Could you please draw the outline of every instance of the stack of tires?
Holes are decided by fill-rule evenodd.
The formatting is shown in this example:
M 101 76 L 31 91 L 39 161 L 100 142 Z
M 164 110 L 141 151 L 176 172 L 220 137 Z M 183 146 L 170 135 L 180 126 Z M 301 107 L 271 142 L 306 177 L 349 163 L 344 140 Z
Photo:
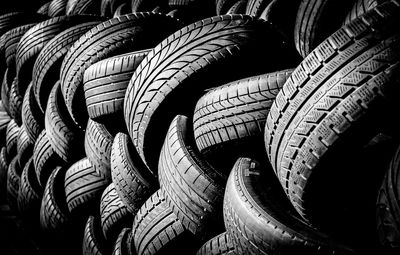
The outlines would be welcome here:
M 235 254 L 398 254 L 400 250 L 400 143 L 396 115 L 400 110 L 397 98 L 400 93 L 400 1 L 396 0 L 130 0 L 53 0 L 31 13 L 14 12 L 0 16 L 0 77 L 2 82 L 0 112 L 0 196 L 42 240 L 45 254 Z

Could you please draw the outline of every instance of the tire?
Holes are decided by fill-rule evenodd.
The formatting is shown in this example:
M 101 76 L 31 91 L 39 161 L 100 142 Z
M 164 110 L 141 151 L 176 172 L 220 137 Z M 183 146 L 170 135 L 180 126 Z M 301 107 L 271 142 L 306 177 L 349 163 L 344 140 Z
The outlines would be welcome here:
M 245 14 L 255 17 L 259 18 L 264 10 L 270 3 L 270 2 L 274 0 L 249 0 L 247 3 L 246 10 Z M 286 14 L 285 15 L 286 17 Z
M 62 16 L 66 15 L 66 10 L 67 0 L 52 0 L 50 3 L 48 10 L 48 13 L 47 13 L 49 17 L 53 17 Z
M 76 16 L 84 14 L 89 14 L 100 15 L 100 1 L 96 0 L 68 0 L 66 7 L 66 15 L 71 16 Z
M 94 16 L 75 16 L 71 17 L 63 16 L 49 19 L 36 25 L 27 31 L 22 37 L 18 45 L 15 58 L 16 60 L 16 75 L 19 81 L 19 93 L 23 96 L 28 85 L 32 78 L 32 73 L 35 61 L 40 52 L 50 40 L 58 34 L 66 29 L 79 24 L 87 22 L 99 20 L 99 18 Z
M 34 140 L 30 140 L 27 134 L 26 129 L 24 123 L 20 128 L 19 133 L 17 139 L 17 152 L 18 162 L 20 166 L 25 166 L 28 161 L 32 156 L 33 154 Z
M 270 161 L 285 191 L 299 213 L 307 220 L 315 223 L 316 212 L 328 208 L 337 213 L 338 206 L 330 200 L 338 197 L 338 184 L 342 183 L 336 174 L 335 164 L 339 158 L 348 165 L 355 160 L 360 148 L 386 126 L 391 126 L 389 112 L 394 110 L 393 99 L 389 96 L 397 92 L 389 84 L 397 84 L 398 58 L 396 45 L 399 38 L 397 32 L 387 29 L 400 22 L 395 17 L 400 10 L 399 3 L 389 2 L 378 7 L 361 18 L 354 21 L 336 32 L 313 51 L 293 73 L 277 96 L 268 116 L 265 131 L 265 142 Z M 350 179 L 351 174 L 358 171 L 349 169 L 345 179 Z M 336 78 L 344 79 L 347 83 L 339 83 Z M 342 200 L 348 196 L 343 194 Z M 336 53 L 337 48 L 342 49 Z M 362 176 L 356 178 L 360 181 Z
M 222 15 L 227 14 L 228 10 L 234 5 L 240 1 L 238 0 L 216 0 L 216 14 L 218 15 Z
M 151 11 L 158 6 L 166 6 L 168 2 L 168 0 L 131 0 L 131 9 L 132 13 L 139 12 L 149 12 Z
M 108 180 L 111 180 L 111 164 L 110 160 L 111 154 L 111 149 L 114 137 L 110 133 L 105 127 L 105 126 L 94 121 L 89 119 L 87 127 L 85 133 L 84 146 L 87 157 L 96 173 L 100 176 Z
M 202 246 L 197 252 L 196 255 L 235 255 L 237 254 L 231 238 L 227 232 L 218 235 L 208 241 L 204 244 Z
M 197 146 L 201 153 L 219 159 L 213 161 L 223 162 L 224 167 L 229 167 L 229 172 L 238 157 L 243 155 L 254 156 L 264 151 L 263 137 L 266 119 L 270 108 L 276 96 L 294 69 L 286 70 L 255 76 L 230 83 L 210 90 L 198 100 L 194 111 L 193 122 L 194 136 Z M 263 152 L 262 157 L 266 157 Z
M 9 103 L 9 87 L 7 78 L 8 70 L 7 68 L 4 74 L 4 76 L 2 80 L 1 91 L 1 100 L 3 104 L 5 112 L 10 116 Z
M 136 215 L 133 223 L 132 232 L 133 242 L 131 242 L 132 247 L 132 251 L 136 250 L 136 254 L 146 254 L 150 255 L 159 254 L 189 254 L 194 253 L 198 245 L 195 243 L 194 238 L 189 231 L 185 230 L 183 226 L 168 205 L 162 192 L 160 190 L 155 193 L 145 202 Z
M 22 104 L 23 98 L 19 92 L 18 89 L 19 83 L 19 79 L 15 78 L 10 88 L 9 95 L 9 108 L 11 116 L 19 127 L 20 126 L 22 125 L 22 115 L 21 117 L 22 109 Z
M 2 203 L 6 202 L 7 186 L 7 180 L 8 164 L 6 156 L 6 148 L 4 145 L 1 149 L 0 154 L 0 202 Z
M 11 120 L 10 116 L 4 111 L 0 111 L 0 144 L 5 145 L 6 145 L 6 135 L 7 127 L 9 123 Z
M 19 131 L 19 128 L 17 124 L 16 124 L 14 120 L 11 120 L 7 126 L 6 137 L 6 144 L 7 158 L 11 159 L 12 158 L 17 155 L 17 139 Z
M 128 243 L 129 237 L 132 233 L 131 228 L 126 228 L 122 229 L 114 245 L 112 255 L 131 255 L 130 251 L 128 247 L 129 245 Z
M 50 143 L 45 130 L 43 130 L 40 134 L 35 143 L 33 151 L 34 165 L 37 178 L 41 187 L 44 187 L 49 177 L 54 169 L 58 166 L 63 166 L 66 164 L 57 154 L 52 147 Z
M 99 204 L 101 195 L 109 183 L 108 180 L 98 175 L 87 158 L 84 158 L 72 165 L 66 172 L 64 186 L 68 208 L 71 214 L 81 217 L 90 215 L 98 212 Z
M 226 15 L 227 14 L 232 14 L 230 15 L 237 14 L 245 14 L 246 10 L 247 0 L 241 0 L 237 2 L 227 11 Z
M 59 80 L 61 64 L 65 56 L 75 41 L 76 41 L 85 33 L 93 27 L 97 25 L 100 21 L 91 21 L 89 22 L 84 22 L 66 29 L 58 34 L 43 47 L 36 60 L 34 65 L 32 78 L 34 95 L 39 106 L 43 113 L 46 108 L 47 102 L 51 90 L 56 82 Z
M 307 254 L 354 254 L 351 250 L 344 246 L 335 243 L 330 237 L 318 232 L 303 222 L 288 201 L 271 169 L 262 166 L 257 162 L 249 158 L 239 158 L 232 170 L 226 188 L 224 200 L 224 219 L 226 228 L 228 233 L 231 237 L 238 254 L 267 254 L 271 253 L 292 254 L 296 253 Z
M 302 0 L 300 4 L 297 12 L 294 30 L 294 42 L 297 49 L 301 56 L 305 58 L 309 53 L 332 33 L 341 27 L 342 22 L 356 0 L 311 0 Z
M 154 175 L 152 175 L 150 171 L 144 164 L 134 147 L 128 135 L 119 132 L 114 139 L 111 152 L 111 172 L 112 178 L 116 191 L 123 202 L 131 213 L 135 215 L 142 205 L 158 188 L 157 180 Z
M 113 121 L 113 125 L 119 122 L 124 126 L 123 113 L 123 105 L 126 89 L 131 78 L 135 70 L 142 60 L 143 60 L 150 50 L 143 50 L 117 56 L 100 61 L 87 68 L 84 74 L 83 81 L 87 109 L 90 118 L 101 123 L 105 124 Z
M 128 14 L 132 13 L 131 10 L 130 6 L 128 4 L 124 3 L 120 5 L 116 8 L 116 9 L 113 15 L 113 18 L 115 18 Z
M 187 117 L 179 115 L 172 122 L 169 129 L 160 155 L 159 168 L 159 178 L 161 189 L 165 194 L 165 198 L 168 205 L 172 210 L 185 228 L 195 235 L 200 241 L 205 241 L 223 231 L 222 218 L 222 204 L 224 193 L 225 184 L 227 177 L 212 167 L 202 158 L 200 153 L 196 150 L 189 139 L 191 131 L 187 126 L 189 125 Z
M 379 191 L 376 204 L 376 209 L 377 229 L 380 242 L 386 252 L 383 254 L 395 254 L 399 252 L 400 242 L 400 208 L 399 187 L 399 182 L 400 178 L 399 169 L 400 150 L 398 148 L 389 166 Z
M 74 120 L 83 128 L 86 126 L 88 116 L 86 111 L 80 106 L 84 105 L 83 79 L 84 71 L 91 65 L 103 59 L 128 52 L 142 49 L 152 47 L 170 33 L 179 28 L 178 23 L 173 19 L 161 14 L 147 13 L 136 13 L 115 18 L 107 21 L 95 27 L 85 34 L 77 41 L 74 44 L 66 55 L 61 68 L 61 82 L 63 95 L 69 112 Z M 155 30 L 160 31 L 160 33 L 154 33 Z
M 47 137 L 52 148 L 62 160 L 68 163 L 74 162 L 85 156 L 83 139 L 85 133 L 77 127 L 71 118 L 67 110 L 63 99 L 59 81 L 53 87 L 47 103 L 47 108 L 45 112 L 45 125 Z
M 115 12 L 120 5 L 128 5 L 128 1 L 122 0 L 101 0 L 101 4 L 100 9 L 101 16 L 106 17 L 112 18 Z
M 26 130 L 28 136 L 30 141 L 35 141 L 44 128 L 44 116 L 39 107 L 34 97 L 33 92 L 33 87 L 29 86 L 24 96 L 22 106 L 22 121 L 25 126 Z
M 114 243 L 118 236 L 121 230 L 126 227 L 132 226 L 133 219 L 134 215 L 129 212 L 127 208 L 119 197 L 112 182 L 104 191 L 100 200 L 100 208 L 101 226 L 103 234 L 108 243 Z
M 46 18 L 46 17 L 47 16 L 36 13 L 20 12 L 11 12 L 6 14 L 0 15 L 0 36 L 9 30 L 22 25 L 37 22 L 39 22 Z
M 48 2 L 44 4 L 37 10 L 38 15 L 39 14 L 46 15 L 48 14 L 48 10 L 49 8 L 50 2 Z
M 351 10 L 346 17 L 344 22 L 344 26 L 348 24 L 353 20 L 379 5 L 387 0 L 357 0 L 354 4 Z
M 20 166 L 19 166 L 17 161 L 17 157 L 14 157 L 11 161 L 8 167 L 7 176 L 7 200 L 10 207 L 10 208 L 16 212 L 18 211 L 17 201 L 20 182 Z
M 109 253 L 109 249 L 105 240 L 101 233 L 100 219 L 98 217 L 90 216 L 89 217 L 85 226 L 84 235 L 82 245 L 82 254 L 87 255 L 104 255 Z
M 124 109 L 125 122 L 130 136 L 141 157 L 151 170 L 155 172 L 157 168 L 158 158 L 168 126 L 177 114 L 191 115 L 197 100 L 205 89 L 232 81 L 258 74 L 287 65 L 297 65 L 291 62 L 295 57 L 290 58 L 285 55 L 291 55 L 292 50 L 282 48 L 280 37 L 267 23 L 247 16 L 237 15 L 231 16 L 227 15 L 202 20 L 181 29 L 167 38 L 152 50 L 137 68 L 128 86 L 125 98 Z M 260 62 L 265 54 L 269 54 L 272 48 L 277 55 L 282 54 L 283 59 L 292 59 L 284 63 L 274 62 L 274 66 L 263 65 L 262 70 L 253 57 L 260 57 Z M 251 60 L 247 59 L 251 56 Z
M 33 163 L 33 158 L 31 157 L 27 162 L 22 172 L 21 176 L 19 189 L 17 202 L 19 211 L 22 217 L 26 222 L 31 224 L 32 226 L 36 226 L 39 222 L 40 203 L 41 203 L 42 190 L 37 181 Z

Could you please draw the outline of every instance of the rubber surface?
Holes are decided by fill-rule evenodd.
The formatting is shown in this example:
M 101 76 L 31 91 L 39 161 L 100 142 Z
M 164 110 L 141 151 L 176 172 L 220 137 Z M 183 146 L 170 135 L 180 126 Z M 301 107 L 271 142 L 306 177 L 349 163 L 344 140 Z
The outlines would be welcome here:
M 84 233 L 84 235 L 82 243 L 82 254 L 89 255 L 103 255 L 108 254 L 107 244 L 103 237 L 101 233 L 100 219 L 98 217 L 90 216 L 89 217 L 85 226 Z
M 47 14 L 50 17 L 62 16 L 66 14 L 66 10 L 67 0 L 52 0 L 49 5 Z
M 197 251 L 196 255 L 236 255 L 235 247 L 232 242 L 231 238 L 227 232 L 218 235 L 214 237 L 202 245 L 202 247 Z

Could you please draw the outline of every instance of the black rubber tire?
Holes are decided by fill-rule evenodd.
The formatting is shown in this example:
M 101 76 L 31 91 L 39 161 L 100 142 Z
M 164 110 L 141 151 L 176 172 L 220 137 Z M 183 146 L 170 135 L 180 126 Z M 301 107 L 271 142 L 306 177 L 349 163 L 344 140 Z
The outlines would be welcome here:
M 49 8 L 50 2 L 48 2 L 44 4 L 36 11 L 38 14 L 46 15 L 48 14 L 48 10 Z
M 36 59 L 40 52 L 50 40 L 58 34 L 66 29 L 79 24 L 92 21 L 98 21 L 100 17 L 85 15 L 67 16 L 55 17 L 47 20 L 36 25 L 27 31 L 20 40 L 19 44 L 18 44 L 15 58 L 16 64 L 16 75 L 19 81 L 18 88 L 21 95 L 23 96 L 28 85 L 32 78 L 34 64 Z
M 0 202 L 2 203 L 6 202 L 7 186 L 7 180 L 8 164 L 6 154 L 6 148 L 4 145 L 1 149 L 0 154 Z
M 9 84 L 7 79 L 8 69 L 9 68 L 7 68 L 4 74 L 4 76 L 2 80 L 1 89 L 1 100 L 3 104 L 5 112 L 10 116 L 9 103 Z
M 231 237 L 238 254 L 267 254 L 271 253 L 292 254 L 296 253 L 307 254 L 354 254 L 350 249 L 342 245 L 335 243 L 330 237 L 323 234 L 314 229 L 303 222 L 289 202 L 273 173 L 272 169 L 261 166 L 258 162 L 248 158 L 239 158 L 232 170 L 227 185 L 224 200 L 224 220 L 227 231 Z
M 123 106 L 126 89 L 131 78 L 135 70 L 142 60 L 143 60 L 150 50 L 143 50 L 113 57 L 97 62 L 86 69 L 83 79 L 85 99 L 89 117 L 96 121 L 105 124 L 112 122 L 114 126 L 119 123 L 124 127 L 123 111 Z
M 71 163 L 77 161 L 85 156 L 84 147 L 84 132 L 78 128 L 71 118 L 67 110 L 63 99 L 59 81 L 53 87 L 47 103 L 47 108 L 45 112 L 45 125 L 47 138 L 53 149 L 64 162 Z
M 297 63 L 294 50 L 288 49 L 283 45 L 278 33 L 266 22 L 243 15 L 226 15 L 206 19 L 192 24 L 178 31 L 167 38 L 152 50 L 137 68 L 128 86 L 125 98 L 124 109 L 125 121 L 130 136 L 141 157 L 151 170 L 155 172 L 157 168 L 158 158 L 168 126 L 177 114 L 191 115 L 197 100 L 205 90 L 213 86 L 218 86 L 228 82 L 278 69 L 282 70 L 289 65 L 294 67 Z M 268 54 L 279 55 L 283 58 L 275 59 L 273 67 L 265 62 Z M 280 63 L 279 59 L 286 59 L 285 63 Z M 260 61 L 266 64 L 259 65 Z
M 44 187 L 52 171 L 58 166 L 62 166 L 67 165 L 57 154 L 52 147 L 50 143 L 45 130 L 43 130 L 38 137 L 34 145 L 33 154 L 35 170 L 40 186 Z
M 10 208 L 16 212 L 18 211 L 18 207 L 17 202 L 19 188 L 20 182 L 20 173 L 18 175 L 17 171 L 20 172 L 20 167 L 17 161 L 17 157 L 15 156 L 10 162 L 7 173 L 7 194 L 6 194 L 8 205 L 9 203 Z
M 114 245 L 112 255 L 132 255 L 128 247 L 129 247 L 128 241 L 132 232 L 131 228 L 126 228 L 122 229 Z
M 25 126 L 29 139 L 35 142 L 40 133 L 44 128 L 44 116 L 39 107 L 34 97 L 33 92 L 33 86 L 29 86 L 24 96 L 22 106 L 22 121 Z
M 66 10 L 67 0 L 52 0 L 50 3 L 48 10 L 48 13 L 47 13 L 49 17 L 63 16 L 66 15 Z
M 215 2 L 216 8 L 216 14 L 218 15 L 222 15 L 227 14 L 228 10 L 234 5 L 240 1 L 238 0 L 216 0 L 216 4 Z
M 197 250 L 198 246 L 190 232 L 185 229 L 168 205 L 162 192 L 159 190 L 150 197 L 143 205 L 137 213 L 134 220 L 132 230 L 132 239 L 133 239 L 131 251 L 136 251 L 136 254 L 145 254 L 149 255 L 162 254 L 192 254 Z
M 132 13 L 130 6 L 126 3 L 122 3 L 124 4 L 119 5 L 116 9 L 113 15 L 113 18 L 115 18 L 128 14 Z
M 246 11 L 245 14 L 255 17 L 259 18 L 264 10 L 270 3 L 273 0 L 249 0 L 247 3 L 246 7 Z M 286 17 L 286 14 L 285 15 Z
M 386 252 L 383 254 L 397 254 L 400 250 L 400 196 L 399 198 L 400 190 L 400 169 L 399 165 L 400 161 L 400 147 L 394 155 L 380 188 L 377 199 L 376 208 L 377 229 L 380 242 Z
M 18 126 L 13 119 L 8 123 L 6 133 L 6 146 L 7 158 L 11 159 L 12 158 L 17 155 L 17 139 L 19 131 L 19 127 Z
M 222 206 L 225 185 L 227 177 L 212 167 L 202 158 L 200 153 L 194 147 L 194 141 L 190 139 L 191 130 L 189 129 L 190 123 L 187 117 L 179 115 L 173 119 L 165 139 L 163 147 L 161 151 L 159 163 L 159 178 L 161 190 L 165 192 L 165 198 L 168 205 L 173 211 L 184 227 L 196 236 L 200 241 L 205 241 L 223 231 Z
M 351 10 L 348 14 L 345 19 L 344 24 L 345 25 L 349 24 L 351 21 L 364 14 L 368 11 L 374 8 L 380 4 L 388 0 L 356 0 L 356 1 Z
M 311 221 L 319 209 L 338 208 L 333 202 L 327 192 L 339 193 L 336 188 L 341 179 L 334 166 L 339 160 L 347 165 L 353 162 L 357 151 L 386 126 L 396 126 L 391 121 L 390 113 L 400 108 L 390 103 L 397 101 L 390 96 L 397 93 L 399 66 L 398 42 L 400 38 L 394 28 L 399 22 L 400 3 L 392 1 L 378 7 L 361 18 L 357 19 L 337 31 L 312 52 L 293 73 L 277 96 L 268 116 L 265 131 L 265 142 L 270 161 L 286 192 L 297 210 L 306 219 Z M 346 179 L 357 171 L 349 169 Z M 324 181 L 329 176 L 329 184 Z
M 22 25 L 37 22 L 44 20 L 47 16 L 36 13 L 26 12 L 11 12 L 6 14 L 0 15 L 0 36 L 9 30 Z
M 103 59 L 124 53 L 143 49 L 153 47 L 166 36 L 179 28 L 178 22 L 171 18 L 161 14 L 147 13 L 134 13 L 111 19 L 95 27 L 85 34 L 77 41 L 76 41 L 67 54 L 62 64 L 60 77 L 63 95 L 69 112 L 74 120 L 84 129 L 88 118 L 87 111 L 81 107 L 85 104 L 84 99 L 83 84 L 82 84 L 84 72 L 89 66 Z M 161 31 L 155 34 L 154 31 Z
M 6 145 L 6 135 L 7 127 L 10 121 L 11 121 L 11 117 L 4 111 L 0 111 L 0 145 Z
M 132 226 L 134 215 L 130 213 L 126 206 L 119 197 L 116 191 L 113 183 L 111 183 L 104 191 L 100 200 L 100 208 L 101 226 L 103 234 L 108 243 L 114 243 L 116 240 L 121 230 L 124 228 Z
M 198 100 L 194 113 L 193 120 L 194 137 L 198 148 L 202 154 L 208 155 L 207 159 L 214 158 L 217 164 L 223 164 L 217 169 L 227 168 L 230 170 L 238 157 L 242 156 L 252 157 L 263 152 L 260 157 L 265 157 L 264 150 L 263 136 L 267 117 L 270 108 L 276 96 L 285 82 L 292 73 L 293 69 L 286 70 L 255 76 L 230 83 L 210 90 Z
M 168 0 L 131 0 L 131 9 L 132 13 L 137 12 L 149 12 L 151 11 L 158 6 L 166 6 L 168 2 Z
M 294 42 L 297 49 L 301 56 L 305 58 L 311 51 L 336 30 L 340 28 L 347 14 L 356 0 L 301 0 L 297 13 L 294 30 Z
M 33 68 L 32 78 L 34 95 L 41 110 L 44 112 L 50 92 L 56 82 L 59 80 L 61 64 L 65 56 L 75 41 L 76 41 L 85 33 L 101 21 L 92 21 L 90 22 L 84 22 L 81 24 L 73 26 L 63 31 L 58 34 L 46 44 L 38 55 Z M 97 20 L 101 20 L 100 16 Z
M 241 0 L 237 2 L 225 13 L 228 14 L 232 14 L 230 15 L 237 14 L 245 14 L 246 10 L 247 0 Z
M 101 0 L 100 12 L 101 16 L 105 17 L 112 18 L 115 12 L 119 6 L 125 4 L 127 5 L 129 1 L 125 0 Z
M 23 25 L 12 29 L 3 34 L 4 37 L 3 46 L 5 62 L 9 68 L 10 72 L 7 76 L 12 77 L 15 75 L 15 57 L 17 49 L 18 44 L 20 40 L 27 31 L 31 28 L 37 24 L 38 23 L 31 23 L 29 24 Z
M 35 141 L 30 139 L 27 134 L 25 125 L 23 124 L 20 128 L 19 133 L 17 139 L 17 152 L 18 162 L 20 166 L 25 166 L 29 159 L 32 157 L 34 144 Z
M 134 147 L 128 135 L 119 132 L 114 139 L 111 152 L 111 170 L 112 180 L 119 196 L 130 212 L 135 215 L 144 202 L 157 190 L 159 186 L 155 177 L 144 164 Z
M 100 202 L 100 198 L 104 189 L 108 186 L 109 182 L 108 180 L 98 175 L 87 158 L 84 158 L 72 165 L 66 172 L 64 185 L 67 203 L 69 211 L 74 215 L 78 217 L 88 216 L 89 215 L 98 213 Z
M 22 106 L 23 96 L 19 93 L 18 88 L 19 84 L 19 80 L 15 77 L 15 78 L 10 88 L 9 95 L 9 107 L 10 115 L 14 120 L 18 126 L 22 126 Z
M 109 254 L 109 249 L 108 244 L 102 235 L 101 231 L 100 220 L 98 217 L 90 216 L 89 217 L 86 223 L 84 231 L 84 235 L 82 243 L 82 254 L 87 255 L 104 255 Z
M 111 180 L 111 164 L 110 160 L 111 156 L 111 149 L 114 137 L 106 128 L 103 124 L 98 123 L 90 119 L 89 119 L 85 133 L 84 144 L 85 151 L 87 157 L 91 163 L 93 168 L 98 175 L 108 180 Z
M 214 237 L 202 245 L 202 247 L 197 251 L 196 255 L 237 255 L 236 250 L 231 238 L 227 232 L 218 235 Z
M 66 15 L 71 16 L 78 16 L 84 14 L 89 14 L 100 15 L 100 12 L 101 4 L 99 0 L 68 0 L 66 7 Z
M 33 163 L 33 158 L 31 157 L 27 162 L 21 174 L 20 183 L 17 202 L 20 215 L 21 215 L 25 222 L 29 223 L 33 226 L 38 226 L 39 220 L 39 216 L 42 192 L 43 191 L 38 182 L 36 176 Z

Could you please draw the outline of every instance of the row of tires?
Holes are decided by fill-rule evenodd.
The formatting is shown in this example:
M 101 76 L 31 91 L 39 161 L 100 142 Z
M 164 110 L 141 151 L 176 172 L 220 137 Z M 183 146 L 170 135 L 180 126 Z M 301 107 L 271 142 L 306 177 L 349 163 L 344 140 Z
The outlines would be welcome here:
M 287 1 L 282 0 L 170 1 L 53 0 L 34 13 L 11 13 L 0 16 L 0 75 L 2 79 L 0 117 L 0 174 L 1 195 L 35 232 L 41 232 L 48 253 L 119 254 L 291 254 L 297 253 L 314 254 L 396 254 L 400 246 L 399 173 L 398 125 L 393 113 L 398 112 L 399 48 L 400 1 L 361 0 L 353 1 L 319 0 Z

